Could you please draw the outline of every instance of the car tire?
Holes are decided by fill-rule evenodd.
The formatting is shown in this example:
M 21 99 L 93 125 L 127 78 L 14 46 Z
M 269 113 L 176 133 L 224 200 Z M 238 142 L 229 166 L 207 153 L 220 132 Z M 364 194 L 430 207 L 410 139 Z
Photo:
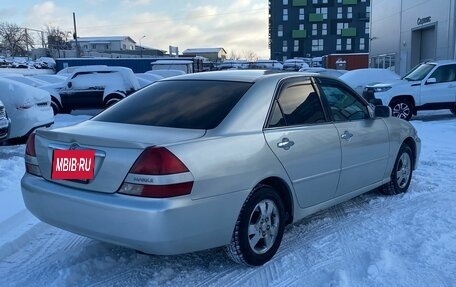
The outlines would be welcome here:
M 230 259 L 237 263 L 252 266 L 260 266 L 266 263 L 274 256 L 280 245 L 283 236 L 285 224 L 285 211 L 283 202 L 279 195 L 272 187 L 265 185 L 259 185 L 250 194 L 244 203 L 239 214 L 230 244 L 225 247 L 225 251 Z
M 403 98 L 399 98 L 401 99 L 396 99 L 391 102 L 389 106 L 391 107 L 392 112 L 392 116 L 403 119 L 409 121 L 411 118 L 413 114 L 413 106 L 411 102 L 407 99 Z
M 106 98 L 104 105 L 105 110 L 106 109 L 112 106 L 117 103 L 124 98 L 119 95 L 108 95 Z
M 456 115 L 456 104 L 455 107 L 451 108 L 450 110 L 455 117 Z
M 57 102 L 53 99 L 51 101 L 51 106 L 53 110 L 54 115 L 56 115 L 62 112 L 62 110 L 59 103 Z
M 380 192 L 386 195 L 394 195 L 407 192 L 411 181 L 413 169 L 413 158 L 412 151 L 408 145 L 403 144 L 400 149 L 397 156 L 391 175 L 391 181 L 380 188 Z

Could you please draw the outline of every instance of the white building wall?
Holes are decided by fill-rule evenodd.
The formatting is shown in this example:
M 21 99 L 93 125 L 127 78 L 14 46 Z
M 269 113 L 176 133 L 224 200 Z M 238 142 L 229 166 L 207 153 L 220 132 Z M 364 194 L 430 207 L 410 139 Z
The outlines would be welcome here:
M 455 20 L 456 9 L 455 0 L 372 0 L 371 27 L 371 36 L 370 56 L 375 59 L 376 57 L 387 54 L 394 54 L 395 64 L 393 68 L 399 74 L 404 75 L 417 61 L 417 54 L 420 50 L 416 41 L 416 35 L 426 27 L 435 29 L 435 55 L 434 60 L 443 59 L 454 59 L 456 46 L 455 43 Z M 422 19 L 430 16 L 430 22 L 422 24 L 417 23 L 418 18 Z M 412 39 L 413 31 L 415 31 L 415 39 Z

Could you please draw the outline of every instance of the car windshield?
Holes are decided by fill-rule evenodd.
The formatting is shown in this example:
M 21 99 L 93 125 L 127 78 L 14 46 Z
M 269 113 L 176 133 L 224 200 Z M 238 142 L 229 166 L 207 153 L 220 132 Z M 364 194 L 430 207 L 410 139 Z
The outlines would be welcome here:
M 92 120 L 98 121 L 166 127 L 192 129 L 212 129 L 218 126 L 245 93 L 252 85 L 252 83 L 240 82 L 196 80 L 192 81 L 188 80 L 174 80 L 170 81 L 157 82 L 133 94 L 112 107 L 96 116 Z
M 434 64 L 422 64 L 417 66 L 413 69 L 406 75 L 402 78 L 409 81 L 420 81 L 424 79 L 425 77 L 435 66 Z

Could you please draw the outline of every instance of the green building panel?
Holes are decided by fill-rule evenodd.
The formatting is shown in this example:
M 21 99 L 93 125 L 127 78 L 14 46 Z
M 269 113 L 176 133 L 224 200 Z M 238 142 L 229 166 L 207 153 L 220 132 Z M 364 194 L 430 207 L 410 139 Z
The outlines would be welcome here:
M 341 33 L 342 37 L 356 37 L 357 33 L 357 29 L 353 27 L 351 28 L 346 28 L 341 30 Z
M 293 0 L 293 3 L 292 1 L 293 6 L 307 6 L 307 0 Z
M 307 36 L 307 31 L 305 30 L 293 30 L 292 33 L 292 38 L 306 38 Z
M 313 13 L 309 14 L 309 22 L 323 22 L 323 14 L 318 14 Z
M 358 4 L 358 0 L 343 0 L 343 5 L 356 5 Z

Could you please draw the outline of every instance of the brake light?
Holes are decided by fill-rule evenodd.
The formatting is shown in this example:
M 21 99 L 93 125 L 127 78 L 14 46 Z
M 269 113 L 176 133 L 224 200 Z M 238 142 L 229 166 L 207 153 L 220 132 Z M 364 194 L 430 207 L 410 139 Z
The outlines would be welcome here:
M 30 134 L 27 140 L 25 154 L 25 162 L 26 172 L 30 174 L 32 174 L 36 176 L 42 176 L 40 168 L 38 164 L 38 161 L 36 157 L 35 142 L 35 133 L 31 133 L 33 134 Z
M 173 154 L 165 148 L 161 147 L 157 148 L 149 147 L 142 153 L 135 163 L 130 171 L 131 173 L 142 174 L 159 175 L 174 174 L 179 173 L 188 172 L 187 167 Z
M 163 147 L 149 147 L 144 150 L 132 167 L 127 177 L 118 192 L 124 194 L 146 197 L 159 198 L 163 198 L 172 197 L 190 194 L 193 186 L 193 176 L 183 162 L 171 152 L 167 149 Z
M 26 144 L 26 155 L 27 155 L 31 156 L 36 157 L 35 142 L 35 133 L 31 133 L 28 138 Z

